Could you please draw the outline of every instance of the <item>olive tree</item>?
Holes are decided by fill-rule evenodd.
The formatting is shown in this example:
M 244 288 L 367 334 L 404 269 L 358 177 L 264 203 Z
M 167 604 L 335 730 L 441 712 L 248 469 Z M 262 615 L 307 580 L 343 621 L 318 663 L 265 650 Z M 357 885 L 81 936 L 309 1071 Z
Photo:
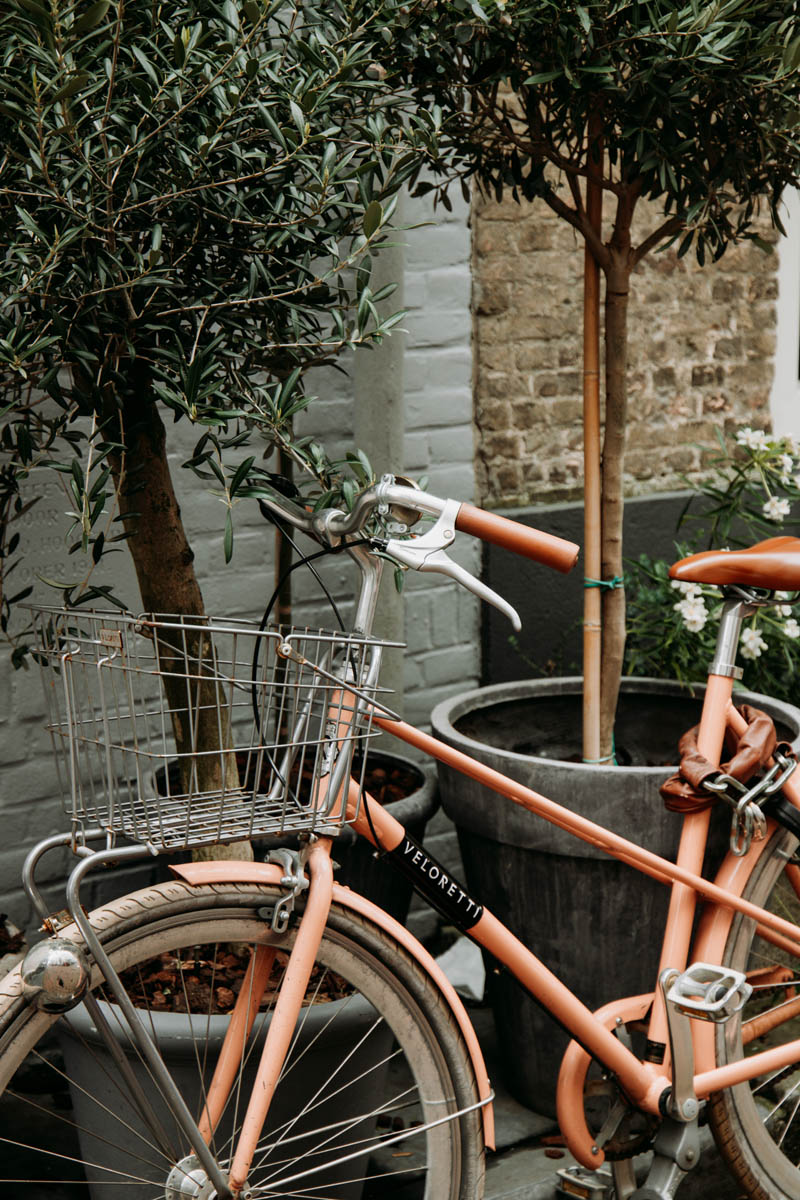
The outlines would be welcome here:
M 292 436 L 292 417 L 309 402 L 303 380 L 309 367 L 334 361 L 343 350 L 382 339 L 399 316 L 380 319 L 377 305 L 392 289 L 370 289 L 372 256 L 386 239 L 396 193 L 434 143 L 434 118 L 389 87 L 375 59 L 396 8 L 395 0 L 100 0 L 9 0 L 0 19 L 0 375 L 4 396 L 0 425 L 3 459 L 0 479 L 2 624 L 17 598 L 9 572 L 24 553 L 17 519 L 26 505 L 21 480 L 44 467 L 62 474 L 71 501 L 74 548 L 96 563 L 116 542 L 125 542 L 135 565 L 143 606 L 151 612 L 201 613 L 204 604 L 169 470 L 170 429 L 175 422 L 196 429 L 196 444 L 184 467 L 220 491 L 224 556 L 232 556 L 235 500 L 267 478 L 264 455 L 277 445 L 315 485 L 316 493 L 362 480 L 367 467 L 353 454 L 353 480 L 343 479 L 315 442 Z M 90 577 L 65 590 L 70 604 L 97 595 Z
M 588 451 L 587 483 L 595 460 L 602 490 L 597 567 L 602 594 L 602 663 L 598 729 L 589 758 L 609 758 L 625 640 L 622 525 L 628 350 L 627 320 L 633 272 L 647 255 L 674 244 L 680 256 L 693 249 L 700 264 L 720 258 L 729 244 L 743 238 L 759 239 L 759 216 L 765 213 L 779 229 L 780 192 L 800 176 L 800 17 L 797 6 L 766 0 L 598 0 L 495 0 L 483 9 L 476 0 L 450 0 L 407 11 L 389 54 L 391 63 L 407 64 L 406 77 L 421 106 L 439 107 L 443 115 L 439 192 L 444 200 L 451 180 L 474 181 L 499 199 L 508 191 L 521 203 L 544 203 L 584 238 L 589 266 L 584 310 L 590 335 L 596 298 L 590 278 L 593 267 L 604 275 L 604 395 L 602 449 Z M 599 426 L 599 418 L 588 414 L 589 426 Z
M 183 465 L 222 499 L 221 539 L 227 561 L 233 553 L 235 504 L 272 484 L 269 457 L 275 446 L 309 483 L 308 499 L 323 502 L 332 490 L 346 502 L 371 469 L 356 451 L 347 465 L 331 463 L 313 439 L 294 437 L 292 419 L 310 401 L 303 381 L 309 369 L 384 337 L 399 316 L 381 317 L 377 306 L 393 289 L 369 287 L 373 253 L 385 242 L 396 194 L 435 140 L 435 119 L 387 84 L 376 56 L 397 6 L 393 0 L 139 0 L 9 0 L 0 17 L 0 375 L 4 396 L 0 427 L 0 626 L 8 633 L 11 608 L 31 589 L 15 590 L 13 570 L 26 554 L 18 520 L 26 510 L 25 478 L 47 470 L 60 474 L 71 506 L 71 548 L 89 564 L 61 583 L 68 606 L 99 598 L 121 604 L 107 586 L 93 582 L 92 569 L 113 548 L 129 550 L 146 612 L 203 615 L 203 595 L 176 495 L 169 459 L 174 423 L 196 430 L 195 448 Z M 188 778 L 194 754 L 201 791 L 239 786 L 226 721 L 215 717 L 220 697 L 200 696 L 193 730 L 180 666 L 186 647 L 164 630 L 158 634 L 175 742 Z M 13 651 L 19 664 L 26 650 L 24 634 Z M 192 654 L 206 653 L 200 631 Z

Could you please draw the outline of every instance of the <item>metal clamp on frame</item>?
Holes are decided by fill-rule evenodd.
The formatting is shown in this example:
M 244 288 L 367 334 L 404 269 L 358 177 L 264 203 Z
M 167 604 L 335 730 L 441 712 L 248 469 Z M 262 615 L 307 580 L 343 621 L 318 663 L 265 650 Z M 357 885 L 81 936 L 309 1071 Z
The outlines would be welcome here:
M 280 885 L 291 889 L 288 894 L 277 901 L 271 914 L 271 927 L 275 933 L 284 933 L 288 927 L 291 915 L 294 910 L 296 898 L 309 887 L 309 881 L 304 872 L 305 850 L 299 852 L 285 848 L 276 848 L 268 853 L 266 861 L 280 866 L 285 870 Z

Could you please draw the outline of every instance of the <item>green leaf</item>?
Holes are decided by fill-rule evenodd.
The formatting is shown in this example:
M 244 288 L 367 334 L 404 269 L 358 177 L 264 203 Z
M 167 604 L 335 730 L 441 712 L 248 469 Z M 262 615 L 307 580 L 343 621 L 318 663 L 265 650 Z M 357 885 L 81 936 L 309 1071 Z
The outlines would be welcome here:
M 153 65 L 144 53 L 137 45 L 132 46 L 132 53 L 152 82 L 158 86 L 160 82 L 159 77 Z
M 231 0 L 225 0 L 223 7 L 223 19 L 233 33 L 238 33 L 240 26 L 239 12 L 236 4 Z
M 52 28 L 52 19 L 48 8 L 34 0 L 15 0 L 18 6 L 29 13 L 37 25 L 44 31 L 50 32 Z
M 230 562 L 233 554 L 233 541 L 234 537 L 232 515 L 230 509 L 226 512 L 226 520 L 224 536 L 224 557 L 226 564 Z
M 110 0 L 97 0 L 97 2 L 91 5 L 73 24 L 72 29 L 72 34 L 80 34 L 96 27 L 104 18 L 110 6 Z
M 74 75 L 57 91 L 53 97 L 53 103 L 70 97 L 83 89 L 90 80 L 90 75 L 86 72 L 79 72 Z
M 229 488 L 229 495 L 233 497 L 251 469 L 255 460 L 255 456 L 250 456 L 240 464 L 232 478 Z
M 557 70 L 539 72 L 526 78 L 523 82 L 523 86 L 535 86 L 556 80 L 561 77 L 561 72 Z
M 367 207 L 364 214 L 363 223 L 363 230 L 366 237 L 370 239 L 380 226 L 383 218 L 383 207 L 379 201 L 373 200 Z
M 68 590 L 77 586 L 80 581 L 78 578 L 72 582 L 59 581 L 45 576 L 37 574 L 38 579 L 47 586 L 61 590 Z
M 306 118 L 301 108 L 294 100 L 290 100 L 289 105 L 292 117 L 299 131 L 301 138 L 305 138 L 306 126 Z

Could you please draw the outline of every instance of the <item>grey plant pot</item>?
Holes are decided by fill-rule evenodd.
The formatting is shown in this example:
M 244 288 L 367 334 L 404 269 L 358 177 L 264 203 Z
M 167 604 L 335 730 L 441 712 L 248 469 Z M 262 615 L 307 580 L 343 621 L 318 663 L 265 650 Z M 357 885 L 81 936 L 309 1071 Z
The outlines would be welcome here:
M 440 763 L 441 806 L 456 824 L 469 888 L 593 1010 L 612 999 L 652 990 L 658 966 L 660 939 L 668 903 L 668 889 Z M 439 739 L 544 795 L 667 858 L 675 858 L 681 819 L 665 809 L 657 788 L 675 769 L 678 737 L 699 720 L 704 688 L 697 686 L 694 698 L 672 681 L 625 679 L 617 719 L 617 749 L 632 765 L 587 765 L 580 761 L 581 679 L 522 680 L 473 690 L 437 705 L 432 715 L 433 732 Z M 514 1096 L 538 1111 L 554 1113 L 556 1072 L 569 1038 L 507 973 L 486 973 L 506 1080 Z M 768 711 L 784 739 L 800 745 L 800 708 L 742 691 L 739 699 Z M 727 848 L 729 819 L 721 807 L 714 815 L 706 869 L 713 870 Z
M 346 827 L 337 839 L 333 851 L 334 859 L 340 864 L 336 876 L 337 880 L 357 891 L 377 904 L 403 924 L 407 921 L 413 890 L 410 880 L 375 855 L 372 845 L 356 835 L 352 828 Z M 386 804 L 387 811 L 406 828 L 407 832 L 418 841 L 422 841 L 427 823 L 438 809 L 439 791 L 435 765 L 428 761 L 413 761 L 404 754 L 381 750 L 370 750 L 368 762 L 370 766 L 379 764 L 388 769 L 396 765 L 415 774 L 418 780 L 414 792 Z
M 263 1140 L 294 1118 L 292 1152 L 300 1156 L 319 1142 L 318 1128 L 350 1118 L 354 1123 L 350 1138 L 369 1137 L 374 1131 L 374 1122 L 355 1123 L 359 1113 L 374 1111 L 383 1095 L 392 1032 L 385 1028 L 373 1034 L 376 1011 L 363 996 L 319 1004 L 303 1012 L 292 1054 L 296 1060 L 302 1055 L 302 1067 L 287 1074 L 271 1108 Z M 150 1200 L 164 1188 L 162 1156 L 151 1148 L 152 1138 L 116 1078 L 117 1072 L 105 1045 L 82 1005 L 63 1017 L 57 1027 L 83 1157 L 91 1200 L 106 1200 L 117 1191 L 128 1200 Z M 152 1012 L 146 1018 L 162 1054 L 192 1111 L 199 1114 L 228 1025 L 228 1017 Z M 172 1116 L 154 1089 L 147 1071 L 125 1029 L 115 1006 L 100 1002 L 137 1077 L 163 1121 L 164 1129 L 182 1143 Z M 333 1168 L 324 1176 L 325 1194 L 340 1200 L 360 1200 L 363 1188 L 352 1161 Z M 246 1097 L 254 1080 L 270 1018 L 258 1018 L 253 1033 L 254 1052 L 247 1055 L 241 1096 Z M 232 1133 L 231 1114 L 236 1106 L 231 1104 L 218 1132 L 218 1144 L 224 1146 Z M 322 1082 L 338 1071 L 330 1098 L 316 1097 Z M 198 1053 L 203 1056 L 204 1072 L 202 1088 L 198 1075 Z M 195 1037 L 207 1041 L 207 1051 L 197 1046 Z M 143 1180 L 140 1184 L 128 1182 L 124 1173 Z

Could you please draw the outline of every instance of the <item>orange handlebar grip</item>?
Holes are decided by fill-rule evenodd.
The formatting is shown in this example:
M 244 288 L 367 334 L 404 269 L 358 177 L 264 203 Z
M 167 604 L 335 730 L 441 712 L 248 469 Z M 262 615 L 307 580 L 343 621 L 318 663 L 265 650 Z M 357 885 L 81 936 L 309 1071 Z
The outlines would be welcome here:
M 570 571 L 577 561 L 579 546 L 572 542 L 487 511 L 465 502 L 461 504 L 455 524 L 458 530 L 505 548 L 565 573 Z

